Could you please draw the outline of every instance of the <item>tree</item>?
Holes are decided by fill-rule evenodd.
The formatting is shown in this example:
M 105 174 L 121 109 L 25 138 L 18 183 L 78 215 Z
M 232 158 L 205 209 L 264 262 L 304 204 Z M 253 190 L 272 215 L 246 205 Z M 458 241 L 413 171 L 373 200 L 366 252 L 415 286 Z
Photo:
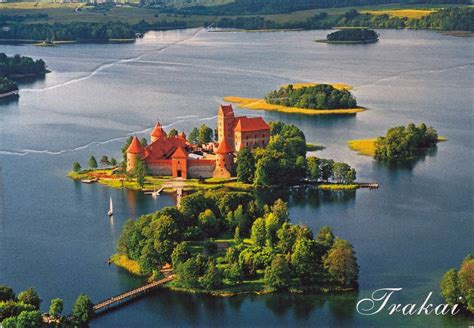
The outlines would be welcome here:
M 289 213 L 288 204 L 281 199 L 277 199 L 271 207 L 271 211 L 272 213 L 278 221 L 282 224 L 289 221 Z
M 291 252 L 296 241 L 298 234 L 298 227 L 292 224 L 288 223 L 285 222 L 278 231 L 277 234 L 278 238 L 278 242 L 277 246 L 281 251 L 284 254 Z
M 41 301 L 41 300 L 38 294 L 34 288 L 28 288 L 28 289 L 18 294 L 18 300 L 24 303 L 34 305 L 35 309 L 39 309 Z
M 193 144 L 198 144 L 199 142 L 199 132 L 197 128 L 195 128 L 197 127 L 193 128 L 188 137 L 188 140 Z
M 16 320 L 17 324 L 17 327 L 26 328 L 34 328 L 41 327 L 43 322 L 42 321 L 42 317 L 40 312 L 38 311 L 22 311 L 18 316 Z
M 74 162 L 73 163 L 73 171 L 76 172 L 80 172 L 81 170 L 81 165 L 76 161 Z
M 265 220 L 266 238 L 267 246 L 272 247 L 278 242 L 277 233 L 280 228 L 282 224 L 278 218 L 274 213 L 270 213 L 265 216 Z
M 52 317 L 56 318 L 60 316 L 64 308 L 64 304 L 63 300 L 59 298 L 54 298 L 56 299 L 52 299 L 51 302 L 49 309 L 49 313 Z
M 227 280 L 232 284 L 236 284 L 241 282 L 243 276 L 243 272 L 241 266 L 236 262 L 228 265 L 224 271 L 224 275 Z
M 216 268 L 215 264 L 211 261 L 208 262 L 206 273 L 199 279 L 202 288 L 206 290 L 214 290 L 219 289 L 222 285 L 222 275 L 220 271 Z
M 357 285 L 359 269 L 353 246 L 348 241 L 340 239 L 336 239 L 324 260 L 324 267 L 328 272 L 334 281 L 345 287 L 353 287 Z
M 334 163 L 333 168 L 333 178 L 339 183 L 349 184 L 354 182 L 356 178 L 356 171 L 347 164 L 338 162 L 339 163 Z
M 146 138 L 141 138 L 140 140 L 140 144 L 144 147 L 146 147 L 148 144 L 148 142 Z
M 98 165 L 96 160 L 94 156 L 92 156 L 88 159 L 90 160 L 88 162 L 89 168 L 97 168 Z
M 117 165 L 117 161 L 113 156 L 110 160 L 110 165 L 115 167 Z
M 333 233 L 331 228 L 327 226 L 322 226 L 316 237 L 316 243 L 321 250 L 321 256 L 325 255 L 333 245 L 334 243 L 335 237 Z
M 254 244 L 258 246 L 262 246 L 262 248 L 265 244 L 266 238 L 266 233 L 265 220 L 261 218 L 257 218 L 254 222 L 251 229 L 251 238 Z
M 459 298 L 461 294 L 460 292 L 459 285 L 458 273 L 456 269 L 453 268 L 446 272 L 442 279 L 440 286 L 442 296 L 448 304 L 453 305 L 459 303 Z
M 110 164 L 110 160 L 109 162 L 108 156 L 104 155 L 103 155 L 100 160 L 100 164 L 103 166 L 111 165 Z
M 291 264 L 295 272 L 302 283 L 308 283 L 313 281 L 316 275 L 320 271 L 318 263 L 318 259 L 316 253 L 315 241 L 306 237 L 298 237 L 294 245 L 293 253 L 291 256 Z
M 80 327 L 87 327 L 89 322 L 91 319 L 94 313 L 93 307 L 93 303 L 87 295 L 81 294 L 76 300 L 73 306 L 72 313 L 73 320 L 76 325 Z
M 178 131 L 176 129 L 172 128 L 168 133 L 167 137 L 168 136 L 170 138 L 174 137 L 178 135 Z
M 206 124 L 202 124 L 199 129 L 198 132 L 198 144 L 203 144 L 211 142 L 213 138 L 213 130 L 205 125 Z
M 204 232 L 209 236 L 216 236 L 219 232 L 219 223 L 216 217 L 212 211 L 213 210 L 207 209 L 204 212 L 200 213 L 198 218 Z
M 255 165 L 255 160 L 250 150 L 245 147 L 240 150 L 237 156 L 237 177 L 239 181 L 246 183 L 252 183 L 254 179 Z
M 289 266 L 285 259 L 282 255 L 277 255 L 273 260 L 270 266 L 266 268 L 264 276 L 264 280 L 265 284 L 269 286 L 278 290 L 286 289 L 290 286 L 291 282 L 291 271 Z
M 191 256 L 191 251 L 190 246 L 188 242 L 180 242 L 174 249 L 171 256 L 172 262 L 172 266 L 175 268 L 180 264 L 184 262 L 190 258 Z
M 12 288 L 9 287 L 5 285 L 0 285 L 0 302 L 5 301 L 15 300 L 15 294 Z
M 319 159 L 319 179 L 322 181 L 327 182 L 329 179 L 333 174 L 333 168 L 334 162 L 333 160 L 323 159 Z
M 205 258 L 200 254 L 195 256 L 178 265 L 176 269 L 175 267 L 177 281 L 181 284 L 187 287 L 191 287 L 191 288 L 199 286 L 199 278 L 206 272 L 207 266 L 207 262 Z
M 136 178 L 138 184 L 140 188 L 143 188 L 145 182 L 145 178 L 148 172 L 146 171 L 148 171 L 146 163 L 142 159 L 138 158 L 137 159 L 137 160 L 134 174 Z
M 458 274 L 459 280 L 459 286 L 463 299 L 463 305 L 472 313 L 474 313 L 474 258 L 471 254 L 464 259 L 464 260 L 461 266 Z
M 317 181 L 319 177 L 319 159 L 315 157 L 308 157 L 307 160 L 307 175 L 309 179 Z

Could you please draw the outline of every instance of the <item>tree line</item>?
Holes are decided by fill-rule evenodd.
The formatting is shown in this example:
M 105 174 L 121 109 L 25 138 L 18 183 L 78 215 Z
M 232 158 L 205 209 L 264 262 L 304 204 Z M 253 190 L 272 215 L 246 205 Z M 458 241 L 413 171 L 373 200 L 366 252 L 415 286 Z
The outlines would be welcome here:
M 272 91 L 266 95 L 265 99 L 267 103 L 281 105 L 289 107 L 293 107 L 315 109 L 329 109 L 352 108 L 357 106 L 356 100 L 348 90 L 339 90 L 330 85 L 324 84 L 320 84 L 313 86 L 298 88 L 294 88 L 291 84 L 278 90 Z
M 117 252 L 139 262 L 141 273 L 158 277 L 159 269 L 166 263 L 171 263 L 176 275 L 175 286 L 189 289 L 212 291 L 239 285 L 244 281 L 263 279 L 265 286 L 270 289 L 281 290 L 296 288 L 303 290 L 315 290 L 326 287 L 336 290 L 342 288 L 357 289 L 358 271 L 357 259 L 352 245 L 347 241 L 335 237 L 330 227 L 323 227 L 315 238 L 308 227 L 289 223 L 288 205 L 279 199 L 271 206 L 259 204 L 252 194 L 240 192 L 214 192 L 199 192 L 183 197 L 179 208 L 168 207 L 149 215 L 142 216 L 135 221 L 130 220 L 125 224 L 118 242 Z M 212 238 L 220 238 L 227 236 L 228 247 L 219 250 Z
M 327 40 L 330 41 L 370 41 L 377 40 L 379 36 L 374 30 L 356 28 L 354 29 L 346 29 L 334 32 L 327 35 Z
M 48 313 L 43 315 L 40 311 L 40 305 L 42 300 L 34 288 L 29 288 L 16 295 L 12 288 L 5 285 L 0 285 L 0 326 L 4 328 L 20 328 L 57 327 L 87 327 L 89 322 L 94 314 L 92 302 L 86 294 L 80 294 L 74 303 L 71 315 L 63 315 L 64 307 L 64 301 L 58 297 L 51 300 Z
M 268 187 L 282 185 L 290 185 L 299 183 L 306 178 L 315 181 L 327 182 L 330 180 L 340 183 L 350 184 L 354 182 L 356 178 L 356 171 L 345 163 L 336 163 L 332 160 L 322 159 L 311 157 L 306 158 L 306 140 L 304 134 L 300 129 L 293 125 L 289 125 L 281 122 L 270 122 L 271 134 L 270 142 L 266 148 L 258 148 L 252 151 L 246 148 L 239 151 L 236 161 L 237 168 L 236 168 L 238 180 L 247 183 L 251 183 L 257 187 Z
M 43 74 L 47 72 L 45 63 L 42 59 L 34 60 L 30 57 L 24 56 L 17 54 L 11 57 L 8 56 L 4 53 L 0 53 L 0 76 L 9 77 L 19 75 L 38 75 Z
M 399 29 L 406 28 L 426 29 L 474 31 L 474 8 L 466 7 L 454 7 L 450 8 L 441 9 L 431 14 L 418 19 L 414 19 L 403 17 L 392 17 L 387 14 L 378 15 L 361 13 L 354 9 L 347 12 L 341 15 L 329 15 L 325 12 L 320 13 L 301 21 L 280 23 L 260 16 L 240 17 L 223 17 L 216 22 L 217 26 L 223 28 L 262 29 L 329 29 L 335 27 L 355 27 L 376 28 L 380 29 L 385 28 Z
M 435 146 L 438 141 L 438 135 L 436 130 L 432 127 L 428 127 L 423 123 L 417 127 L 412 122 L 406 126 L 408 127 L 401 126 L 395 127 L 388 130 L 385 136 L 378 137 L 376 141 L 375 150 L 375 158 L 379 160 L 404 160 L 414 158 L 424 150 Z

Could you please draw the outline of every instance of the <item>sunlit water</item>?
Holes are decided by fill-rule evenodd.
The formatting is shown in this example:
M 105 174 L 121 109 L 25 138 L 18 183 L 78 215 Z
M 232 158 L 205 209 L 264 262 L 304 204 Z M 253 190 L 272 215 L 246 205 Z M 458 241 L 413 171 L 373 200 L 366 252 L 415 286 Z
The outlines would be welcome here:
M 433 291 L 433 303 L 441 302 L 438 285 L 443 273 L 450 267 L 456 267 L 473 248 L 473 136 L 472 115 L 473 41 L 425 31 L 380 31 L 381 41 L 370 45 L 331 45 L 312 42 L 325 36 L 326 31 L 259 33 L 212 33 L 201 30 L 151 32 L 134 44 L 108 45 L 72 45 L 56 47 L 0 46 L 0 51 L 11 55 L 18 53 L 44 59 L 52 72 L 42 80 L 22 85 L 20 100 L 0 105 L 0 281 L 20 290 L 34 285 L 44 299 L 42 309 L 46 311 L 50 298 L 64 297 L 68 311 L 78 293 L 85 292 L 97 301 L 139 285 L 141 281 L 104 262 L 114 251 L 121 226 L 127 220 L 175 203 L 173 197 L 165 195 L 156 200 L 138 193 L 78 183 L 64 177 L 75 159 L 85 166 L 90 155 L 120 157 L 120 147 L 129 135 L 147 136 L 157 118 L 165 125 L 189 132 L 192 127 L 205 123 L 214 126 L 217 107 L 224 95 L 260 97 L 278 85 L 291 82 L 341 82 L 353 85 L 358 103 L 371 109 L 352 117 L 313 117 L 238 110 L 239 114 L 264 116 L 266 120 L 280 120 L 298 125 L 310 141 L 328 147 L 315 155 L 348 162 L 357 168 L 359 181 L 377 181 L 381 189 L 342 193 L 297 191 L 282 194 L 290 203 L 293 222 L 307 224 L 315 230 L 324 225 L 332 226 L 336 234 L 353 242 L 360 265 L 360 295 L 276 295 L 217 298 L 173 293 L 163 290 L 96 319 L 92 326 L 189 326 L 204 325 L 277 326 L 361 326 L 374 325 L 465 326 L 473 318 L 411 317 L 379 315 L 364 318 L 354 310 L 357 300 L 379 288 L 402 287 L 403 291 L 394 301 L 406 303 L 422 303 L 428 292 Z M 348 139 L 374 137 L 395 126 L 411 122 L 432 124 L 449 142 L 440 143 L 436 152 L 410 166 L 389 168 L 348 150 L 346 143 Z M 106 216 L 109 194 L 114 198 L 116 213 L 112 220 Z M 269 199 L 276 195 L 260 195 Z

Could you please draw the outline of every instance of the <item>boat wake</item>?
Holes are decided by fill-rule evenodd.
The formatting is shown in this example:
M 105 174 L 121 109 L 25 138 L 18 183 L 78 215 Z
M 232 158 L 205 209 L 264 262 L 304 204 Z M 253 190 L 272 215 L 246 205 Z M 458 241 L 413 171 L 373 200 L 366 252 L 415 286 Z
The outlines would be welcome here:
M 139 61 L 144 57 L 148 55 L 161 52 L 171 47 L 176 45 L 190 40 L 197 36 L 204 28 L 200 28 L 190 36 L 185 38 L 168 44 L 148 52 L 143 53 L 136 57 L 126 58 L 111 62 L 102 64 L 95 68 L 93 71 L 86 75 L 81 77 L 72 79 L 62 83 L 50 86 L 44 88 L 32 89 L 22 89 L 21 92 L 41 92 L 50 90 L 66 86 L 72 84 L 87 80 L 93 77 L 102 71 L 115 65 L 120 64 Z
M 60 155 L 68 153 L 71 153 L 89 148 L 95 146 L 105 145 L 106 144 L 123 140 L 125 140 L 131 136 L 143 134 L 151 131 L 153 127 L 150 127 L 145 129 L 137 131 L 130 132 L 123 136 L 113 138 L 102 141 L 93 141 L 89 143 L 75 147 L 67 149 L 57 150 L 58 151 L 48 150 L 22 149 L 20 150 L 0 150 L 0 155 L 19 156 L 24 156 L 34 154 Z M 186 118 L 197 118 L 200 116 L 194 115 L 188 115 L 186 116 L 177 117 L 181 119 L 179 119 L 163 126 L 163 128 L 169 128 L 178 124 L 186 122 Z M 213 116 L 200 118 L 195 121 L 208 121 L 213 120 L 218 116 L 214 115 Z

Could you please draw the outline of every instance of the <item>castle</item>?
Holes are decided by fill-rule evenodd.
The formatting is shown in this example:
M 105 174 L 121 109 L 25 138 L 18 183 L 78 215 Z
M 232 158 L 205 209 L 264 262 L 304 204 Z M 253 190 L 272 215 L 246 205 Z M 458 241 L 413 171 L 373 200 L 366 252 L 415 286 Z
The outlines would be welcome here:
M 175 178 L 207 178 L 211 177 L 222 178 L 229 178 L 234 176 L 234 154 L 244 148 L 254 149 L 259 148 L 264 148 L 268 145 L 270 138 L 270 127 L 261 117 L 249 118 L 245 116 L 238 117 L 234 116 L 232 105 L 220 105 L 218 111 L 218 142 L 211 144 L 208 148 L 213 149 L 214 154 L 208 153 L 202 153 L 199 147 L 187 141 L 184 131 L 175 136 L 168 136 L 158 121 L 151 134 L 150 144 L 144 148 L 136 136 L 135 136 L 127 150 L 127 172 L 132 172 L 136 167 L 138 159 L 144 160 L 151 175 L 160 176 L 171 176 Z

